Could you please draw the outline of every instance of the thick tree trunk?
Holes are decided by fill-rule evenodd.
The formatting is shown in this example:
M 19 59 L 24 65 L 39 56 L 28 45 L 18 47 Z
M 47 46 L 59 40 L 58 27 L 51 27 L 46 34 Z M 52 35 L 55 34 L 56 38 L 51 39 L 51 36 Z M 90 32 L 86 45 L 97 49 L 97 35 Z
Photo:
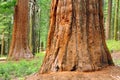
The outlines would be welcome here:
M 52 0 L 51 10 L 50 21 L 50 29 L 48 39 L 46 55 L 43 63 L 40 70 L 40 73 L 44 73 L 60 71 L 93 71 L 98 70 L 106 66 L 114 64 L 112 60 L 111 56 L 108 50 L 106 45 L 105 40 L 103 21 L 103 16 L 102 7 L 103 5 L 102 0 Z
M 106 39 L 109 39 L 110 37 L 110 32 L 111 24 L 111 20 L 112 8 L 112 0 L 108 0 L 108 15 L 106 21 L 106 30 L 105 28 L 106 32 Z
M 15 7 L 14 22 L 14 27 L 12 37 L 12 42 L 10 48 L 8 59 L 9 57 L 9 59 L 18 60 L 22 58 L 29 59 L 33 57 L 33 56 L 30 50 L 29 51 L 28 42 L 28 30 L 27 32 L 28 28 L 28 13 L 29 9 L 28 8 L 28 4 L 29 0 L 18 0 L 17 3 L 17 5 Z

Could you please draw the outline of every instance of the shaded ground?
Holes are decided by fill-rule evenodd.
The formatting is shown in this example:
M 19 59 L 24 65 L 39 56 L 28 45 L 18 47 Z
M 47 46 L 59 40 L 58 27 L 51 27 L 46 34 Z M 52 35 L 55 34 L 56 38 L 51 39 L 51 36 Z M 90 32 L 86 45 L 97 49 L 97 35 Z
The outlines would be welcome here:
M 104 69 L 100 71 L 90 72 L 61 72 L 46 74 L 40 74 L 36 73 L 38 74 L 34 74 L 30 76 L 28 76 L 30 77 L 25 79 L 28 80 L 120 80 L 120 67 L 116 66 L 115 67 L 111 66 L 110 67 L 104 68 Z

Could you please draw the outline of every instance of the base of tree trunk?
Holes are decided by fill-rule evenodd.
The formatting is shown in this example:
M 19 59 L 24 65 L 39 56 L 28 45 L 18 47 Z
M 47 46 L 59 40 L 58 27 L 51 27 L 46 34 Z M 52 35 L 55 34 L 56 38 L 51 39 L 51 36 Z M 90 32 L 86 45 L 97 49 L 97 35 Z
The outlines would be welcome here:
M 37 73 L 27 77 L 26 78 L 25 80 L 120 80 L 120 67 L 116 66 L 110 66 L 108 67 L 103 69 L 99 71 L 91 72 L 73 72 L 75 71 L 71 72 L 66 72 L 68 71 L 64 72 L 54 72 L 47 74 L 41 74 Z

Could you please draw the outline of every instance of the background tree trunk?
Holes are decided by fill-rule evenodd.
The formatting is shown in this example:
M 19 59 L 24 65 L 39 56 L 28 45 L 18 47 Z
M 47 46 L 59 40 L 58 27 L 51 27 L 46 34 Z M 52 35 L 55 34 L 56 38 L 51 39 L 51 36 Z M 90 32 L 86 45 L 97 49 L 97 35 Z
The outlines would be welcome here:
M 108 15 L 106 21 L 107 19 L 106 24 L 106 30 L 105 28 L 106 32 L 106 39 L 109 39 L 110 37 L 110 32 L 111 24 L 111 20 L 112 8 L 112 0 L 108 0 Z
M 2 33 L 1 43 L 2 41 L 1 46 L 1 55 L 2 57 L 4 53 L 5 55 L 5 42 L 4 37 L 4 33 Z
M 52 0 L 51 8 L 50 21 L 50 28 L 48 38 L 47 49 L 45 58 L 40 70 L 40 73 L 47 73 L 53 71 L 93 71 L 98 70 L 104 67 L 109 65 L 113 65 L 113 62 L 110 54 L 106 46 L 105 39 L 103 21 L 103 7 L 102 9 L 103 0 Z
M 36 15 L 36 0 L 30 0 L 30 44 L 32 52 L 34 55 L 37 51 L 37 38 L 36 25 L 36 18 L 37 20 Z
M 37 20 L 36 15 L 36 0 L 32 0 L 34 1 L 32 9 L 33 10 L 32 19 L 32 44 L 33 48 L 32 51 L 34 54 L 37 52 L 37 39 L 36 26 L 36 18 Z
M 41 52 L 40 47 L 41 49 L 41 44 L 40 46 L 41 42 L 40 44 L 41 40 L 40 41 L 41 37 L 41 27 L 40 23 L 41 19 L 41 9 L 39 8 L 38 16 L 39 18 L 38 17 L 39 22 L 38 27 L 39 25 L 38 37 L 38 52 L 39 54 Z
M 29 10 L 28 5 L 29 0 L 18 0 L 17 3 L 17 5 L 15 7 L 14 22 L 14 27 L 12 37 L 12 42 L 10 48 L 8 59 L 9 57 L 9 59 L 18 60 L 22 58 L 29 59 L 33 57 L 33 56 L 28 46 L 28 21 L 29 23 L 28 18 L 28 14 Z
M 119 9 L 119 0 L 116 0 L 115 15 L 114 22 L 114 40 L 118 40 L 118 19 L 119 15 L 118 17 Z

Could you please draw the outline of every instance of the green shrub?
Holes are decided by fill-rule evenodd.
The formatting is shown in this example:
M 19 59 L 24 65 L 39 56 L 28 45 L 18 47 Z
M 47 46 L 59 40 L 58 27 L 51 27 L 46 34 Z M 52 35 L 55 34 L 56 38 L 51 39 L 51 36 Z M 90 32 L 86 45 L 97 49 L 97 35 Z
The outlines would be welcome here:
M 107 44 L 108 48 L 111 52 L 116 51 L 120 51 L 120 41 L 111 40 L 107 40 Z

